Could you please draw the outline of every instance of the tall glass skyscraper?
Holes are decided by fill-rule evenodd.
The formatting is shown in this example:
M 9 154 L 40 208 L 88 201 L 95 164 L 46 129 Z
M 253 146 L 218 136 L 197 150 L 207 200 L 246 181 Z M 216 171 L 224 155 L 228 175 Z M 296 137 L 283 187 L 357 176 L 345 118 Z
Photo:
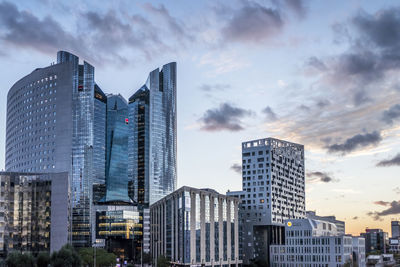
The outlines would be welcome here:
M 175 190 L 177 177 L 176 152 L 177 148 L 176 139 L 177 134 L 176 127 L 176 63 L 172 62 L 163 66 L 161 71 L 157 69 L 151 72 L 145 84 L 134 94 L 129 99 L 129 119 L 131 123 L 129 125 L 130 132 L 129 139 L 129 172 L 130 178 L 133 182 L 134 191 L 133 196 L 135 201 L 140 204 L 149 205 L 157 201 Z
M 109 202 L 113 201 L 132 202 L 128 195 L 128 136 L 129 132 L 128 105 L 125 99 L 120 95 L 109 95 L 107 99 L 107 133 L 106 137 L 107 141 L 106 146 L 106 195 L 104 201 Z
M 105 117 L 106 99 L 104 94 L 94 81 L 94 67 L 86 62 L 79 64 L 79 57 L 61 50 L 57 55 L 57 63 L 47 67 L 35 69 L 32 73 L 24 77 L 14 84 L 8 93 L 7 102 L 6 170 L 16 172 L 68 172 L 70 178 L 69 187 L 71 212 L 70 221 L 70 240 L 74 246 L 91 246 L 90 228 L 91 224 L 90 218 L 92 198 L 92 183 L 104 183 L 105 177 Z

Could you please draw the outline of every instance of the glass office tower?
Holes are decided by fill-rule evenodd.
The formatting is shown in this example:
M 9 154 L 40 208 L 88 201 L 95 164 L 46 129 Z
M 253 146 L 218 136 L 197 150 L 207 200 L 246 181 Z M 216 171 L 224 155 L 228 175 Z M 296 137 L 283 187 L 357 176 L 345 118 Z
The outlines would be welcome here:
M 128 107 L 126 100 L 120 95 L 109 95 L 107 99 L 107 119 L 106 168 L 106 195 L 104 201 L 109 202 L 111 201 L 132 202 L 128 195 L 128 171 L 127 173 L 128 165 L 128 136 L 129 132 Z
M 157 69 L 151 72 L 145 84 L 133 95 L 129 99 L 129 119 L 132 123 L 129 124 L 130 133 L 129 138 L 129 173 L 134 189 L 133 197 L 137 203 L 147 205 L 152 204 L 175 190 L 176 186 L 176 137 L 177 133 L 176 128 L 176 63 L 172 62 L 163 66 L 162 70 Z
M 74 246 L 91 246 L 90 229 L 91 221 L 92 183 L 104 183 L 105 177 L 105 95 L 95 83 L 94 78 L 94 67 L 86 62 L 79 64 L 79 57 L 61 50 L 57 55 L 57 63 L 43 68 L 38 68 L 15 83 L 8 93 L 7 100 L 6 171 L 19 172 L 69 172 L 69 186 L 71 214 L 70 219 L 70 240 Z

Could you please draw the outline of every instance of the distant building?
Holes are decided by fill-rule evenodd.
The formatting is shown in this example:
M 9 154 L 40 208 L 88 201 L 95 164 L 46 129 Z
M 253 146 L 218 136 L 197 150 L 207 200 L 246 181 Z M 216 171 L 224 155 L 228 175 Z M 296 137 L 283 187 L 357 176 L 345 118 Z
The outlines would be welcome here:
M 306 214 L 307 214 L 307 218 L 319 220 L 326 221 L 333 223 L 336 225 L 338 233 L 344 235 L 345 233 L 345 223 L 344 221 L 336 220 L 336 217 L 334 216 L 318 216 L 315 211 L 307 211 Z
M 171 260 L 171 264 L 182 266 L 229 266 L 241 264 L 242 262 L 239 258 L 239 239 L 238 210 L 239 200 L 236 198 L 220 194 L 211 189 L 197 189 L 185 186 L 179 189 L 158 201 L 150 207 L 151 219 L 151 252 L 154 263 L 161 254 Z
M 389 245 L 388 249 L 389 253 L 400 254 L 400 237 L 396 237 L 398 238 L 389 238 Z
M 388 233 L 383 231 L 382 229 L 366 229 L 366 233 L 360 233 L 360 236 L 365 237 L 366 251 L 367 254 L 372 252 L 385 253 L 387 248 L 388 242 Z
M 400 221 L 392 221 L 391 224 L 391 234 L 392 236 L 390 237 L 395 238 L 400 237 Z
M 250 264 L 252 260 L 258 259 L 262 261 L 268 261 L 269 257 L 269 244 L 283 244 L 285 236 L 284 233 L 284 221 L 288 219 L 306 218 L 305 204 L 304 146 L 302 145 L 271 138 L 242 142 L 242 182 L 243 196 L 240 210 L 241 214 L 243 229 L 243 264 Z
M 68 238 L 70 233 L 69 198 L 68 184 L 69 180 L 68 173 L 36 174 L 32 173 L 0 172 L 0 251 L 3 256 L 13 251 L 26 251 L 36 254 L 40 252 L 51 252 L 59 249 L 68 242 Z
M 391 254 L 383 254 L 379 255 L 369 255 L 366 260 L 367 267 L 368 266 L 375 267 L 377 267 L 396 266 L 396 262 L 393 255 Z
M 358 266 L 365 267 L 365 247 L 364 238 L 360 237 L 355 237 L 339 234 L 335 224 L 329 222 L 312 219 L 294 219 L 285 221 L 285 244 L 270 246 L 270 266 L 291 266 L 295 267 L 306 266 L 342 266 L 346 263 L 357 263 Z

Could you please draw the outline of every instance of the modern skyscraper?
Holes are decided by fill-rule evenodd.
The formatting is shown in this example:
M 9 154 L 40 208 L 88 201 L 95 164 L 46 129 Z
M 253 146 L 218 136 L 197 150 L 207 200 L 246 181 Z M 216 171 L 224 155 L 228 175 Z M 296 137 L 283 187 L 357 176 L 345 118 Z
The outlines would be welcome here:
M 105 121 L 105 95 L 95 83 L 94 78 L 94 67 L 86 62 L 79 64 L 79 57 L 61 50 L 57 55 L 57 63 L 47 67 L 37 69 L 14 84 L 7 94 L 6 171 L 35 172 L 68 172 L 70 179 L 70 205 L 72 209 L 70 239 L 74 246 L 91 246 L 90 229 L 90 211 L 92 200 L 92 184 L 104 182 L 105 176 L 104 168 L 105 162 L 105 139 L 104 135 Z
M 162 70 L 157 69 L 151 72 L 145 84 L 134 94 L 129 99 L 129 126 L 130 130 L 129 139 L 129 173 L 130 177 L 133 182 L 133 199 L 140 205 L 150 205 L 165 196 L 174 191 L 176 187 L 177 172 L 176 155 L 177 144 L 176 143 L 177 134 L 176 113 L 176 63 L 172 62 L 163 66 Z
M 109 95 L 107 98 L 107 117 L 106 150 L 106 193 L 104 201 L 108 202 L 113 201 L 127 202 L 128 203 L 132 202 L 128 195 L 128 184 L 129 180 L 128 175 L 128 137 L 129 133 L 128 106 L 126 100 L 120 95 Z
M 243 264 L 249 264 L 251 259 L 256 259 L 269 260 L 269 246 L 272 244 L 282 244 L 284 241 L 284 221 L 288 219 L 300 219 L 305 218 L 306 214 L 305 209 L 305 200 L 304 149 L 303 145 L 293 143 L 272 138 L 267 138 L 242 143 L 242 161 L 243 193 L 235 193 L 242 196 L 241 213 L 243 228 Z

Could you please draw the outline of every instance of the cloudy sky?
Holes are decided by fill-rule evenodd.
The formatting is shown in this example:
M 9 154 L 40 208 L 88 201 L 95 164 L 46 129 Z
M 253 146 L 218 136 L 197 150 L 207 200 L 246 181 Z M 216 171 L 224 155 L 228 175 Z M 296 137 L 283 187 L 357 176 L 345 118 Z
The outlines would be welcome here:
M 397 1 L 310 1 L 303 0 L 237 1 L 153 1 L 149 3 L 142 1 L 58 1 L 48 0 L 26 1 L 0 1 L 0 86 L 1 100 L 0 124 L 3 130 L 0 134 L 0 167 L 4 168 L 5 111 L 7 91 L 16 81 L 36 68 L 46 66 L 55 61 L 57 50 L 68 50 L 96 66 L 96 81 L 106 93 L 120 93 L 127 98 L 144 83 L 150 71 L 172 61 L 178 63 L 178 186 L 213 187 L 220 192 L 241 189 L 240 163 L 241 159 L 241 142 L 260 138 L 273 137 L 303 144 L 306 150 L 306 207 L 322 215 L 335 215 L 346 222 L 347 233 L 358 234 L 367 227 L 378 227 L 390 232 L 390 219 L 400 218 L 400 7 Z

